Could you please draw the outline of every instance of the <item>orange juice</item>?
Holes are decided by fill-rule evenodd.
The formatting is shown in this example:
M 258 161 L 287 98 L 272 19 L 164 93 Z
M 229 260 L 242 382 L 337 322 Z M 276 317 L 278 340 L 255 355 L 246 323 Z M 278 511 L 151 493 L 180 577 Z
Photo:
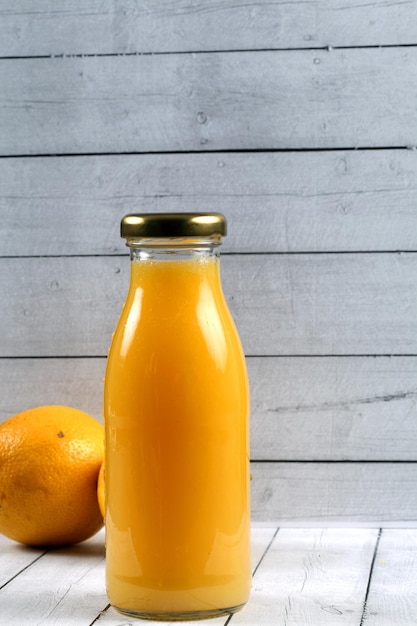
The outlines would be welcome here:
M 212 241 L 185 243 L 183 238 L 177 251 L 175 240 L 170 239 L 170 253 L 147 244 L 143 249 L 137 241 L 132 248 L 131 278 L 128 296 L 110 349 L 105 382 L 106 464 L 106 514 L 107 590 L 111 603 L 122 612 L 148 618 L 172 620 L 214 616 L 235 611 L 247 601 L 250 586 L 249 513 L 249 454 L 248 431 L 249 395 L 245 363 L 239 339 L 222 292 L 218 256 Z

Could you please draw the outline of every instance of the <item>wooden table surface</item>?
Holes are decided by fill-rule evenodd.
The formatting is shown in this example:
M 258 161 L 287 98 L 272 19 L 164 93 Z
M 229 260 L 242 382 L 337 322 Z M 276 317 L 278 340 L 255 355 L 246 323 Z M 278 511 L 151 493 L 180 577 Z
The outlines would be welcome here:
M 417 529 L 339 528 L 319 529 L 285 528 L 257 525 L 252 528 L 253 587 L 250 601 L 242 611 L 232 617 L 203 620 L 197 623 L 215 626 L 230 624 L 234 626 L 294 625 L 397 626 L 417 624 Z M 137 623 L 152 623 L 129 619 L 109 607 L 105 591 L 104 576 L 105 568 L 104 535 L 102 531 L 91 539 L 71 548 L 49 550 L 28 548 L 0 536 L 0 624 L 10 626 L 35 625 L 124 626 Z

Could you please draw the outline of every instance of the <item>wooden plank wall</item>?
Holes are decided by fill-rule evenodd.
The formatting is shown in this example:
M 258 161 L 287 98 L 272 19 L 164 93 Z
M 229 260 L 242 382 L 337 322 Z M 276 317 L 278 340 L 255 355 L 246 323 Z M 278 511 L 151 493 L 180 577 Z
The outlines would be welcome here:
M 228 215 L 230 233 L 223 248 L 222 272 L 226 294 L 243 339 L 251 379 L 252 425 L 253 518 L 289 524 L 413 524 L 417 519 L 417 79 L 417 3 L 345 0 L 267 1 L 135 0 L 2 0 L 0 16 L 0 419 L 37 404 L 56 403 L 76 405 L 101 419 L 102 386 L 107 348 L 127 289 L 128 259 L 118 232 L 121 215 L 133 211 L 218 210 Z

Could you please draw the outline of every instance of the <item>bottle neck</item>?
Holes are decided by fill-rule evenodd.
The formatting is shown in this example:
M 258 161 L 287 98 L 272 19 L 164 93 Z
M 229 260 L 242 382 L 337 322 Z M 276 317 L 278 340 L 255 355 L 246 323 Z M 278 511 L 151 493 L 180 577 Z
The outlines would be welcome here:
M 176 237 L 172 238 L 163 238 L 131 239 L 127 241 L 127 245 L 130 249 L 130 257 L 132 262 L 137 262 L 146 260 L 161 261 L 172 261 L 202 258 L 201 259 L 220 256 L 219 247 L 221 244 L 221 237 L 199 238 L 183 238 Z

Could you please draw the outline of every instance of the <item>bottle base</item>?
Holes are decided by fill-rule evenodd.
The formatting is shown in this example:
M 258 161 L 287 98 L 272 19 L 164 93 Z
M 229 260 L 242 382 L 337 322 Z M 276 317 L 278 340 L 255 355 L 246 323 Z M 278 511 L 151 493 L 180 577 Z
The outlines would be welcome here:
M 167 611 L 168 612 L 161 611 L 149 612 L 151 611 L 129 610 L 113 606 L 117 611 L 127 616 L 143 620 L 164 621 L 190 621 L 207 619 L 231 615 L 237 612 L 243 608 L 246 604 L 237 605 L 237 606 L 221 609 L 216 609 L 200 611 L 183 611 L 179 612 Z

